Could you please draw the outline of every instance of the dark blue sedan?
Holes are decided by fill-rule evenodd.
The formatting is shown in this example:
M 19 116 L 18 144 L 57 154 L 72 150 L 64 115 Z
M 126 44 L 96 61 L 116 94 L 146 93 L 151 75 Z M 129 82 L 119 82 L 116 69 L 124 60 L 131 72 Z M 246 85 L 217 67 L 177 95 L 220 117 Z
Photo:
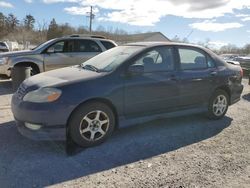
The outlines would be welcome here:
M 47 139 L 66 140 L 66 134 L 72 138 L 74 142 L 82 146 L 93 146 L 101 143 L 111 135 L 115 128 L 122 125 L 150 120 L 161 117 L 166 117 L 170 114 L 179 114 L 205 112 L 210 119 L 221 119 L 225 114 L 229 106 L 240 100 L 243 87 L 241 83 L 242 79 L 242 69 L 238 66 L 226 63 L 210 50 L 197 46 L 170 42 L 168 43 L 139 43 L 120 46 L 109 50 L 89 60 L 78 66 L 64 68 L 36 75 L 24 81 L 12 98 L 12 111 L 16 120 L 18 129 L 23 135 L 33 139 L 42 140 Z

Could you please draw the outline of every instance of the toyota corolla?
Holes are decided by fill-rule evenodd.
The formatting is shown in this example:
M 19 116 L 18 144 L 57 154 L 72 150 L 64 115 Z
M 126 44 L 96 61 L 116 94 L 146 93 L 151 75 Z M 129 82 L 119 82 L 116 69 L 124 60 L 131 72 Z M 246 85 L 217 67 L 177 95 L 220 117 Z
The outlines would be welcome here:
M 167 116 L 171 113 L 178 115 L 189 113 L 204 112 L 211 119 L 220 119 L 225 115 L 229 106 L 239 101 L 243 88 L 242 83 L 242 69 L 238 66 L 225 63 L 222 59 L 208 49 L 194 45 L 174 43 L 138 43 L 119 46 L 100 54 L 78 66 L 69 67 L 43 73 L 29 78 L 22 83 L 12 98 L 12 110 L 20 133 L 30 138 L 38 140 L 50 139 L 65 140 L 68 134 L 77 145 L 88 147 L 99 144 L 106 140 L 118 126 Z

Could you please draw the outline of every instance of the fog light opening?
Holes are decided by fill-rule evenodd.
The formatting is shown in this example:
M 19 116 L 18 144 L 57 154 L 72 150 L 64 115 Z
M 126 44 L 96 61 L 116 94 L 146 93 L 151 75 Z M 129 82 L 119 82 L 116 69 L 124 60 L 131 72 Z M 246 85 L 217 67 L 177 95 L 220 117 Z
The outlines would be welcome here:
M 27 129 L 35 130 L 39 130 L 41 127 L 41 125 L 29 123 L 27 122 L 25 122 L 25 127 L 29 128 Z

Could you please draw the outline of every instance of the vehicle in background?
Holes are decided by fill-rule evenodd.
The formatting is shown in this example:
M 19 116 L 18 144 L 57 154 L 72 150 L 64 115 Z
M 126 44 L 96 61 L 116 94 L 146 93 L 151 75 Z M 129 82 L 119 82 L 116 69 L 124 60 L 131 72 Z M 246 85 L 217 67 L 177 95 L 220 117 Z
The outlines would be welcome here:
M 99 36 L 90 36 L 72 35 L 70 36 L 53 39 L 41 44 L 32 50 L 13 52 L 8 52 L 0 55 L 0 74 L 3 74 L 9 76 L 11 75 L 11 67 L 18 66 L 31 67 L 31 74 L 34 75 L 42 72 L 60 68 L 79 64 L 93 57 L 98 54 L 111 48 L 117 46 L 115 42 L 104 38 Z
M 2 41 L 0 41 L 0 53 L 3 52 L 8 52 L 9 51 L 9 47 L 7 43 Z
M 64 140 L 68 134 L 74 142 L 82 146 L 93 146 L 101 143 L 108 138 L 117 127 L 126 124 L 143 122 L 158 118 L 167 117 L 169 113 L 177 115 L 204 112 L 212 119 L 220 119 L 225 115 L 229 106 L 239 101 L 243 90 L 242 79 L 242 67 L 226 63 L 210 50 L 194 45 L 168 42 L 164 43 L 138 43 L 119 46 L 98 55 L 78 66 L 73 66 L 43 73 L 29 78 L 24 81 L 12 98 L 12 111 L 20 133 L 32 139 L 51 139 Z
M 234 59 L 239 62 L 242 68 L 249 71 L 250 69 L 250 56 L 240 56 Z
M 237 54 L 221 54 L 220 57 L 225 60 L 234 60 L 238 57 L 240 56 Z
M 18 42 L 14 41 L 6 41 L 7 45 L 8 45 L 9 51 L 18 51 L 19 50 L 19 46 Z
M 230 64 L 241 66 L 239 62 L 238 61 L 230 60 L 223 60 L 226 62 Z
M 235 65 L 240 65 L 240 64 L 237 60 L 237 58 L 240 56 L 236 54 L 221 54 L 220 56 L 225 62 Z

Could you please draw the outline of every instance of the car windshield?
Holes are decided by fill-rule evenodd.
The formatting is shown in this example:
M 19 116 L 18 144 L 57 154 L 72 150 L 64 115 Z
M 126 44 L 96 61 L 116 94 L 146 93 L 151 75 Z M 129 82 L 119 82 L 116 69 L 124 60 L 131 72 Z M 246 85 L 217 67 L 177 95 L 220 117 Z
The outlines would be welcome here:
M 143 49 L 145 47 L 141 46 L 119 46 L 114 48 L 113 48 L 104 52 L 99 55 L 96 56 L 81 64 L 82 67 L 85 68 L 92 67 L 92 69 L 94 68 L 99 71 L 109 72 L 114 70 L 120 65 L 127 59 L 133 55 L 135 53 Z
M 2 47 L 6 47 L 6 44 L 4 42 L 0 42 L 0 46 Z
M 31 50 L 37 50 L 41 49 L 46 46 L 48 45 L 46 44 L 48 44 L 55 40 L 56 39 L 52 39 L 50 40 L 45 42 L 38 45 L 34 48 Z

